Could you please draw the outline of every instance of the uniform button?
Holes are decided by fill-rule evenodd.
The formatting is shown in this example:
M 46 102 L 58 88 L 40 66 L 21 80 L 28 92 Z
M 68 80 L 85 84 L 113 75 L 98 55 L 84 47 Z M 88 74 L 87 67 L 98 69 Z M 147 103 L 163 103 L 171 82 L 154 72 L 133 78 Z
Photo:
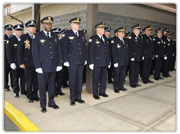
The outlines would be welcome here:
M 50 48 L 51 50 L 51 47 Z
M 52 43 L 50 42 L 49 42 L 50 44 Z
M 41 62 L 41 60 L 38 61 Z
M 52 57 L 51 58 L 52 60 Z
M 79 44 L 80 46 L 80 43 Z
M 79 49 L 81 49 L 80 47 Z
M 140 52 L 141 52 L 141 51 L 140 50 Z
M 106 49 L 106 46 L 105 47 Z
M 24 59 L 27 60 L 27 58 Z
M 70 55 L 69 56 L 70 58 Z
M 80 53 L 81 55 L 81 52 Z
M 127 58 L 126 56 L 125 58 Z
M 52 53 L 51 51 L 50 53 Z
M 95 58 L 98 59 L 98 58 L 99 57 Z
M 107 50 L 106 51 L 107 53 Z
M 126 53 L 125 54 L 126 56 Z
M 107 57 L 107 54 L 106 55 Z

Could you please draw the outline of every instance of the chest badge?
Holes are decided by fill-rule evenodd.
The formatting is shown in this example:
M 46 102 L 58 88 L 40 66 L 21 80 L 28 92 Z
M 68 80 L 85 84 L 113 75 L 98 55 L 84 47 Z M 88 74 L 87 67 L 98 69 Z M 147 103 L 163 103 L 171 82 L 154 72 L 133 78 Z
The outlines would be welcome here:
M 54 39 L 55 42 L 57 42 L 57 39 Z
M 24 41 L 25 45 L 25 49 L 30 49 L 30 43 L 29 42 L 31 41 L 28 40 L 26 40 Z
M 120 48 L 122 46 L 118 44 L 117 43 L 117 48 Z

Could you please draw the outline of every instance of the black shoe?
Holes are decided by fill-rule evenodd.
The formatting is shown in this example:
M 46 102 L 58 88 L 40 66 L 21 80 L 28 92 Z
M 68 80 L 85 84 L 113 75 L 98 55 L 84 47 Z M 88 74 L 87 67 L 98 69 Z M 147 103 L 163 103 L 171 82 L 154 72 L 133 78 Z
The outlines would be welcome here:
M 17 98 L 19 97 L 19 94 L 18 93 L 14 93 L 14 97 Z
M 76 99 L 74 100 L 80 103 L 85 103 L 85 101 L 84 100 L 80 100 Z
M 138 87 L 135 85 L 130 85 L 130 87 L 134 88 Z
M 136 84 L 136 88 L 137 87 L 143 86 L 140 84 Z
M 41 98 L 37 97 L 33 99 L 36 101 L 40 101 L 40 99 Z
M 148 83 L 155 83 L 153 81 L 149 80 Z
M 110 97 L 106 94 L 99 94 L 99 96 L 108 97 Z
M 46 113 L 47 112 L 46 108 L 42 108 L 41 111 L 42 113 Z
M 168 75 L 168 77 L 173 77 L 170 75 Z
M 124 88 L 121 88 L 118 90 L 127 91 L 127 89 L 123 87 Z
M 57 92 L 55 95 L 54 93 L 54 97 L 57 97 L 58 96 Z
M 120 93 L 120 91 L 118 90 L 114 90 L 115 93 Z
M 159 80 L 159 78 L 154 78 L 155 80 Z
M 21 95 L 26 95 L 28 93 L 24 92 L 21 92 Z
M 163 77 L 159 77 L 159 79 L 165 79 Z
M 64 96 L 65 94 L 61 92 L 62 93 L 57 93 L 61 96 Z
M 143 81 L 144 84 L 147 84 L 149 82 Z
M 10 91 L 10 89 L 6 88 L 5 91 Z
M 113 84 L 115 82 L 111 81 L 109 82 L 107 83 L 109 84 Z
M 57 105 L 49 105 L 49 107 L 52 107 L 54 109 L 59 109 L 59 106 Z
M 34 102 L 34 100 L 32 99 L 28 99 L 29 104 L 30 103 Z
M 75 102 L 73 101 L 71 101 L 70 104 L 71 106 L 75 106 Z
M 101 98 L 98 96 L 93 96 L 93 98 L 99 100 Z

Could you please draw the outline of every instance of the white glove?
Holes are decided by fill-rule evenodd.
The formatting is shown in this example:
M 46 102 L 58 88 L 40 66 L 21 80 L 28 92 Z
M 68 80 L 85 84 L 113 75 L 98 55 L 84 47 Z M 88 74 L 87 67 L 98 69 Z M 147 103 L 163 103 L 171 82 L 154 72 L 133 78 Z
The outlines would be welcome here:
M 69 62 L 65 62 L 64 65 L 64 66 L 69 67 Z
M 87 60 L 86 59 L 84 65 L 88 64 L 87 63 Z
M 14 71 L 16 68 L 16 67 L 15 63 L 11 63 L 10 66 Z
M 174 56 L 174 52 L 172 55 Z
M 37 73 L 41 73 L 42 75 L 43 71 L 42 68 L 38 68 L 35 70 Z
M 144 60 L 144 56 L 143 55 L 142 60 Z
M 115 63 L 114 66 L 116 69 L 118 67 L 118 63 Z
M 136 59 L 132 58 L 131 57 L 131 61 L 134 61 Z
M 112 67 L 111 66 L 111 65 L 112 64 L 108 65 L 108 68 Z
M 164 57 L 164 60 L 167 60 L 167 57 Z
M 61 70 L 62 70 L 62 66 L 57 66 L 56 70 L 57 72 Z
M 89 67 L 91 70 L 94 70 L 94 64 L 90 64 Z

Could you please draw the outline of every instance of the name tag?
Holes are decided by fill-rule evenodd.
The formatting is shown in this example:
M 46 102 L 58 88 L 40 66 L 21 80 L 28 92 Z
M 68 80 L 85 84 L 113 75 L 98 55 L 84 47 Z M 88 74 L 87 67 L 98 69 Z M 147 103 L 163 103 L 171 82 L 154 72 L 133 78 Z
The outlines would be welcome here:
M 68 38 L 71 40 L 75 39 L 74 38 L 73 36 Z
M 96 41 L 96 44 L 99 44 L 100 42 L 101 41 Z
M 47 40 L 44 39 L 41 39 L 40 42 L 43 43 Z
M 17 46 L 17 44 L 14 44 L 14 46 Z

